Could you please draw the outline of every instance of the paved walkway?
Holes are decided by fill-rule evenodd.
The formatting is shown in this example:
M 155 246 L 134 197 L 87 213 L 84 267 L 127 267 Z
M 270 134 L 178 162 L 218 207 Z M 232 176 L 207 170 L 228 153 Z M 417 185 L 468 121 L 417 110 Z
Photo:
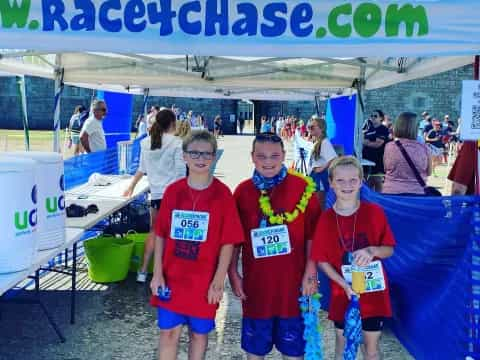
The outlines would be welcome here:
M 68 322 L 68 291 L 69 281 L 66 277 L 56 274 L 45 277 L 42 281 L 42 297 L 68 338 L 66 343 L 60 344 L 38 306 L 7 304 L 1 305 L 0 334 L 0 360 L 124 360 L 138 359 L 154 360 L 156 356 L 157 329 L 155 323 L 155 312 L 148 304 L 149 295 L 146 286 L 136 284 L 133 273 L 123 283 L 104 285 L 93 284 L 88 279 L 84 265 L 78 279 L 79 290 L 77 312 L 77 322 L 73 327 Z M 228 288 L 218 312 L 216 331 L 210 335 L 207 359 L 245 359 L 239 345 L 241 309 L 239 302 Z M 252 136 L 237 136 L 220 138 L 220 147 L 226 149 L 218 164 L 216 175 L 233 189 L 242 180 L 248 178 L 253 170 L 250 158 Z M 392 334 L 386 333 L 382 339 L 382 346 L 386 360 L 398 360 L 411 359 Z M 323 313 L 324 322 L 323 339 L 325 358 L 332 359 L 334 339 L 332 326 Z M 187 337 L 184 331 L 181 342 L 179 359 L 186 359 Z M 279 353 L 274 353 L 267 359 L 280 359 Z

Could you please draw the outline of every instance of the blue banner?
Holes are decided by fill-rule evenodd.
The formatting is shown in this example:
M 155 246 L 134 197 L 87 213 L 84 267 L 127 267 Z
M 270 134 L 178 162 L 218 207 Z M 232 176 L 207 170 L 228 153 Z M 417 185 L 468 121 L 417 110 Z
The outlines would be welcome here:
M 480 1 L 470 0 L 360 1 L 307 0 L 302 2 L 291 0 L 280 1 L 256 0 L 80 0 L 73 1 L 59 0 L 17 0 L 13 1 L 1 0 L 0 5 L 0 42 L 3 48 L 17 48 L 53 51 L 74 51 L 133 52 L 175 54 L 261 56 L 336 56 L 341 57 L 356 56 L 383 57 L 388 56 L 477 54 L 480 50 L 478 39 L 480 35 Z

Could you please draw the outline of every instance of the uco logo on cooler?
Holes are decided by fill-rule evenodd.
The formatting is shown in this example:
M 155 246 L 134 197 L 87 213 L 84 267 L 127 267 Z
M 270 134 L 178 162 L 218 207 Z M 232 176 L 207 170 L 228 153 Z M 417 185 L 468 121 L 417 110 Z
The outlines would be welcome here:
M 47 197 L 46 200 L 46 209 L 48 214 L 50 215 L 57 212 L 58 210 L 63 211 L 65 208 L 65 202 L 64 197 L 65 196 L 61 195 L 58 198 L 57 196 L 51 197 Z M 62 192 L 63 190 L 64 192 L 64 178 L 63 174 L 60 178 L 59 182 L 59 186 Z
M 28 229 L 28 227 L 35 227 L 37 224 L 37 210 L 35 207 L 34 209 L 15 212 L 15 228 L 20 231 Z M 31 196 L 32 204 L 37 205 L 37 189 L 36 185 L 32 187 Z

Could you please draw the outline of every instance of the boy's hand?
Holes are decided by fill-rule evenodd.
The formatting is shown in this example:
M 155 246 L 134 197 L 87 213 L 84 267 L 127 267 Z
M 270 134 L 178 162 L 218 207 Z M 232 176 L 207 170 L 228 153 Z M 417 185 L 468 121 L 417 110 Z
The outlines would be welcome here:
M 232 290 L 235 296 L 236 296 L 242 301 L 246 300 L 247 297 L 243 289 L 243 280 L 241 276 L 237 273 L 233 274 L 229 274 L 229 279 Z
M 157 276 L 154 275 L 150 283 L 150 288 L 151 290 L 153 295 L 158 296 L 158 288 L 161 287 L 165 287 L 166 285 L 166 283 L 163 275 Z
M 356 265 L 361 266 L 365 266 L 369 265 L 372 261 L 374 257 L 372 251 L 368 248 L 364 248 L 353 252 L 353 259 Z
M 350 285 L 347 284 L 344 288 L 346 294 L 348 298 L 348 300 L 351 300 L 352 296 L 357 296 L 358 298 L 358 294 L 356 294 L 353 290 Z
M 210 285 L 207 296 L 208 298 L 208 304 L 217 304 L 222 300 L 224 289 L 224 281 L 222 280 L 218 280 L 214 279 Z
M 310 296 L 318 292 L 318 286 L 317 273 L 306 272 L 305 273 L 302 280 L 302 295 L 306 296 Z

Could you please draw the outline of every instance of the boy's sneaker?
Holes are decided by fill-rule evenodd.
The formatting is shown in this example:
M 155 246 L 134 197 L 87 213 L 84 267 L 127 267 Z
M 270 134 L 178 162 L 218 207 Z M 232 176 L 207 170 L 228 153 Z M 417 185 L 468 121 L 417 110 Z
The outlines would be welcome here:
M 145 283 L 147 279 L 147 273 L 145 272 L 140 271 L 137 273 L 137 277 L 136 281 L 140 283 Z

